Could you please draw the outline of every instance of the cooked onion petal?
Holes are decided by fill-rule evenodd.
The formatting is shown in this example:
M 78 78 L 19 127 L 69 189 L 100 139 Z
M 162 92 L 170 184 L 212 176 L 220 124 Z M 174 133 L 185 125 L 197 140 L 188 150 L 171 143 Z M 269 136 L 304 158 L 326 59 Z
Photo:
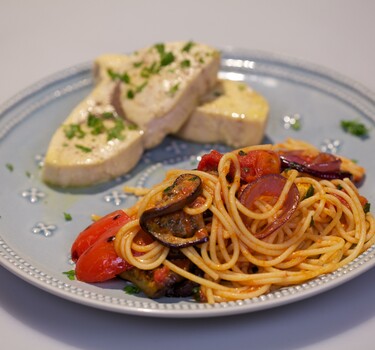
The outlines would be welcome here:
M 275 203 L 280 196 L 287 181 L 287 179 L 280 175 L 276 174 L 269 174 L 261 177 L 246 186 L 241 193 L 239 199 L 242 204 L 250 210 L 254 210 L 256 200 L 271 198 Z M 287 222 L 295 211 L 298 205 L 300 196 L 297 186 L 293 183 L 283 203 L 281 213 L 269 224 L 259 232 L 255 233 L 254 236 L 261 239 L 266 237 L 281 227 L 285 223 Z M 249 221 L 246 216 L 242 215 L 243 220 L 246 226 L 249 227 Z
M 351 178 L 353 174 L 341 171 L 341 159 L 329 153 L 319 152 L 313 155 L 301 150 L 297 150 L 295 151 L 284 151 L 280 152 L 281 167 L 284 169 L 291 168 L 303 173 L 305 173 L 323 179 L 342 179 L 347 177 Z

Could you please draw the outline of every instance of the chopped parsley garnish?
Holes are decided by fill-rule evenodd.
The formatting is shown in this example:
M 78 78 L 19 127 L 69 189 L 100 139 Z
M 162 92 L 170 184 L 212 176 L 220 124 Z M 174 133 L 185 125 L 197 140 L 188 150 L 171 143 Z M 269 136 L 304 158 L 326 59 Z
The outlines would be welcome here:
M 169 91 L 169 95 L 172 96 L 174 96 L 177 91 L 178 91 L 180 83 L 177 83 L 171 87 Z
M 80 150 L 86 153 L 90 153 L 92 150 L 91 148 L 78 144 L 76 144 L 75 147 Z
M 138 61 L 140 62 L 135 62 L 133 63 L 133 67 L 138 68 L 142 66 L 143 62 L 144 61 Z
M 117 138 L 117 139 L 122 140 L 126 137 L 121 133 L 125 130 L 125 124 L 123 118 L 118 118 L 111 112 L 105 112 L 99 115 L 95 115 L 90 113 L 88 116 L 86 125 L 89 131 L 85 130 L 91 133 L 91 135 L 107 134 L 107 141 Z M 64 127 L 65 134 L 68 139 L 71 139 L 75 137 L 81 139 L 87 134 L 81 129 L 81 125 L 75 124 L 71 124 Z M 77 144 L 74 146 L 84 152 L 88 153 L 92 151 L 92 149 L 79 144 Z M 111 120 L 114 124 L 112 127 L 105 124 L 106 119 L 107 121 Z M 135 130 L 134 125 L 128 129 L 131 130 Z M 140 89 L 144 87 L 142 86 L 137 88 Z
M 162 43 L 158 43 L 160 44 L 156 44 L 155 47 L 158 52 L 160 56 L 160 66 L 166 66 L 172 63 L 175 59 L 175 57 L 172 52 L 166 52 L 165 49 L 165 45 Z
M 75 280 L 75 270 L 70 270 L 62 273 L 67 276 L 69 279 L 70 280 Z
M 368 136 L 369 130 L 364 124 L 358 121 L 354 120 L 342 120 L 341 122 L 341 126 L 345 132 L 352 134 L 352 135 L 360 137 L 364 137 Z
M 69 139 L 76 137 L 80 139 L 84 137 L 85 136 L 85 132 L 82 130 L 80 125 L 78 124 L 70 124 L 65 126 L 64 125 L 64 130 L 65 136 Z
M 71 214 L 64 212 L 63 215 L 64 213 L 64 217 L 65 221 L 71 221 L 72 219 L 72 218 Z
M 180 65 L 182 69 L 183 68 L 187 68 L 191 66 L 191 64 L 190 60 L 186 59 L 182 61 Z
M 371 205 L 368 201 L 364 206 L 363 208 L 365 213 L 371 212 L 370 211 L 370 207 Z
M 92 114 L 89 114 L 87 122 L 87 125 L 92 128 L 91 134 L 96 135 L 103 133 L 105 130 L 106 129 L 103 122 L 103 119 L 96 116 Z
M 126 128 L 122 119 L 116 119 L 115 122 L 115 126 L 107 130 L 107 136 L 108 134 L 107 140 L 117 139 L 122 140 L 124 139 L 124 136 L 122 135 L 122 131 Z
M 13 172 L 14 168 L 14 166 L 12 164 L 8 163 L 7 162 L 6 167 L 10 172 Z
M 313 185 L 310 185 L 305 194 L 304 199 L 306 199 L 314 195 L 315 190 L 314 189 Z
M 293 123 L 290 124 L 290 126 L 293 130 L 298 131 L 301 129 L 301 124 L 300 119 L 295 119 Z
M 166 66 L 172 63 L 175 59 L 175 57 L 172 52 L 167 52 L 162 55 L 161 58 L 160 62 L 161 66 Z
M 107 71 L 108 75 L 110 76 L 112 80 L 119 80 L 125 83 L 126 84 L 130 84 L 130 76 L 125 72 L 122 74 L 114 72 L 113 70 L 109 68 Z
M 310 227 L 313 227 L 315 223 L 312 215 L 310 223 Z
M 153 62 L 150 66 L 146 67 L 143 68 L 140 73 L 141 77 L 145 78 L 149 78 L 151 75 L 156 74 L 160 71 L 160 68 L 157 62 Z
M 123 290 L 128 294 L 131 294 L 132 295 L 140 293 L 140 288 L 135 285 L 128 285 L 126 286 L 125 286 Z
M 182 49 L 182 52 L 189 52 L 191 49 L 195 44 L 193 41 L 190 41 L 186 43 Z
M 134 91 L 130 89 L 129 91 L 128 89 L 127 95 L 128 99 L 134 99 L 135 95 Z

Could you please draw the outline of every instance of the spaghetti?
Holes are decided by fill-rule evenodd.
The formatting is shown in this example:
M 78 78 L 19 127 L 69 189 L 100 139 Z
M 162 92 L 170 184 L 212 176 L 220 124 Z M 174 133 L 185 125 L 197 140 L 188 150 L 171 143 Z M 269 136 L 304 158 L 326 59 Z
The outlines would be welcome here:
M 150 190 L 138 192 L 143 195 L 135 206 L 124 211 L 133 218 L 118 231 L 114 243 L 117 254 L 133 266 L 143 271 L 150 271 L 162 266 L 182 277 L 199 285 L 201 298 L 210 303 L 252 298 L 284 286 L 302 283 L 317 276 L 331 272 L 349 263 L 375 243 L 375 218 L 363 207 L 367 202 L 349 178 L 322 179 L 291 169 L 281 171 L 282 185 L 276 194 L 267 190 L 254 197 L 250 205 L 244 199 L 247 184 L 241 180 L 241 167 L 238 150 L 221 155 L 216 172 L 197 170 L 188 171 L 177 169 L 168 171 L 164 181 Z M 170 257 L 171 247 L 155 240 L 148 244 L 138 244 L 135 238 L 141 230 L 140 219 L 145 211 L 155 206 L 161 199 L 166 188 L 170 187 L 178 176 L 186 173 L 199 177 L 203 185 L 198 204 L 185 206 L 182 210 L 188 215 L 199 215 L 210 212 L 209 220 L 204 221 L 209 234 L 206 242 L 192 246 L 184 246 L 177 250 L 202 272 L 197 274 L 176 264 Z M 241 154 L 262 150 L 272 152 L 299 150 L 306 150 L 312 154 L 318 152 L 312 145 L 296 140 L 289 140 L 283 144 L 254 146 L 242 149 Z M 347 159 L 341 158 L 341 168 L 354 175 L 354 181 L 360 180 L 364 174 L 364 169 Z M 296 206 L 287 214 L 285 206 L 294 189 L 298 189 Z M 277 222 L 279 226 L 260 235 Z M 130 191 L 138 189 L 126 188 Z

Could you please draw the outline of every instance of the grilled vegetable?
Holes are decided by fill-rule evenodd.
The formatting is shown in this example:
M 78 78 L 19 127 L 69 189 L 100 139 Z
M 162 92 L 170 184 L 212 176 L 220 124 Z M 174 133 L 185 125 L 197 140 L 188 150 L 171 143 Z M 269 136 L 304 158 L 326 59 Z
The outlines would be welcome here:
M 161 200 L 154 207 L 147 210 L 140 216 L 140 225 L 144 231 L 149 233 L 163 244 L 170 247 L 179 248 L 194 245 L 205 242 L 208 238 L 208 234 L 205 228 L 202 214 L 196 215 L 192 215 L 186 214 L 183 210 L 184 207 L 194 202 L 198 197 L 202 190 L 202 185 L 201 180 L 198 176 L 191 174 L 181 174 L 171 186 L 165 189 Z
M 289 168 L 323 179 L 335 179 L 352 178 L 352 174 L 348 172 L 344 172 L 340 170 L 341 160 L 337 157 L 328 153 L 319 152 L 316 154 L 310 154 L 305 151 L 298 150 L 292 151 L 280 152 L 281 167 L 284 169 Z

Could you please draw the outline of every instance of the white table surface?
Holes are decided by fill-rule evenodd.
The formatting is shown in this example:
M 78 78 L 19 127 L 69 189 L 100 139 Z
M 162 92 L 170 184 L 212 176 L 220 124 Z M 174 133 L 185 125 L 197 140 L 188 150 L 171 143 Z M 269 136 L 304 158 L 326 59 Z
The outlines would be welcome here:
M 88 61 L 105 52 L 129 52 L 156 42 L 191 39 L 219 47 L 230 46 L 270 52 L 296 58 L 331 69 L 358 82 L 375 92 L 375 2 L 370 0 L 266 1 L 206 1 L 146 1 L 142 0 L 104 1 L 42 1 L 0 0 L 0 104 L 40 79 L 72 65 Z M 86 307 L 49 294 L 29 284 L 0 266 L 0 349 L 7 349 L 154 349 L 234 349 L 241 347 L 258 349 L 375 349 L 375 270 L 371 270 L 344 285 L 309 299 L 270 310 L 237 316 L 202 319 L 162 319 L 123 315 Z

